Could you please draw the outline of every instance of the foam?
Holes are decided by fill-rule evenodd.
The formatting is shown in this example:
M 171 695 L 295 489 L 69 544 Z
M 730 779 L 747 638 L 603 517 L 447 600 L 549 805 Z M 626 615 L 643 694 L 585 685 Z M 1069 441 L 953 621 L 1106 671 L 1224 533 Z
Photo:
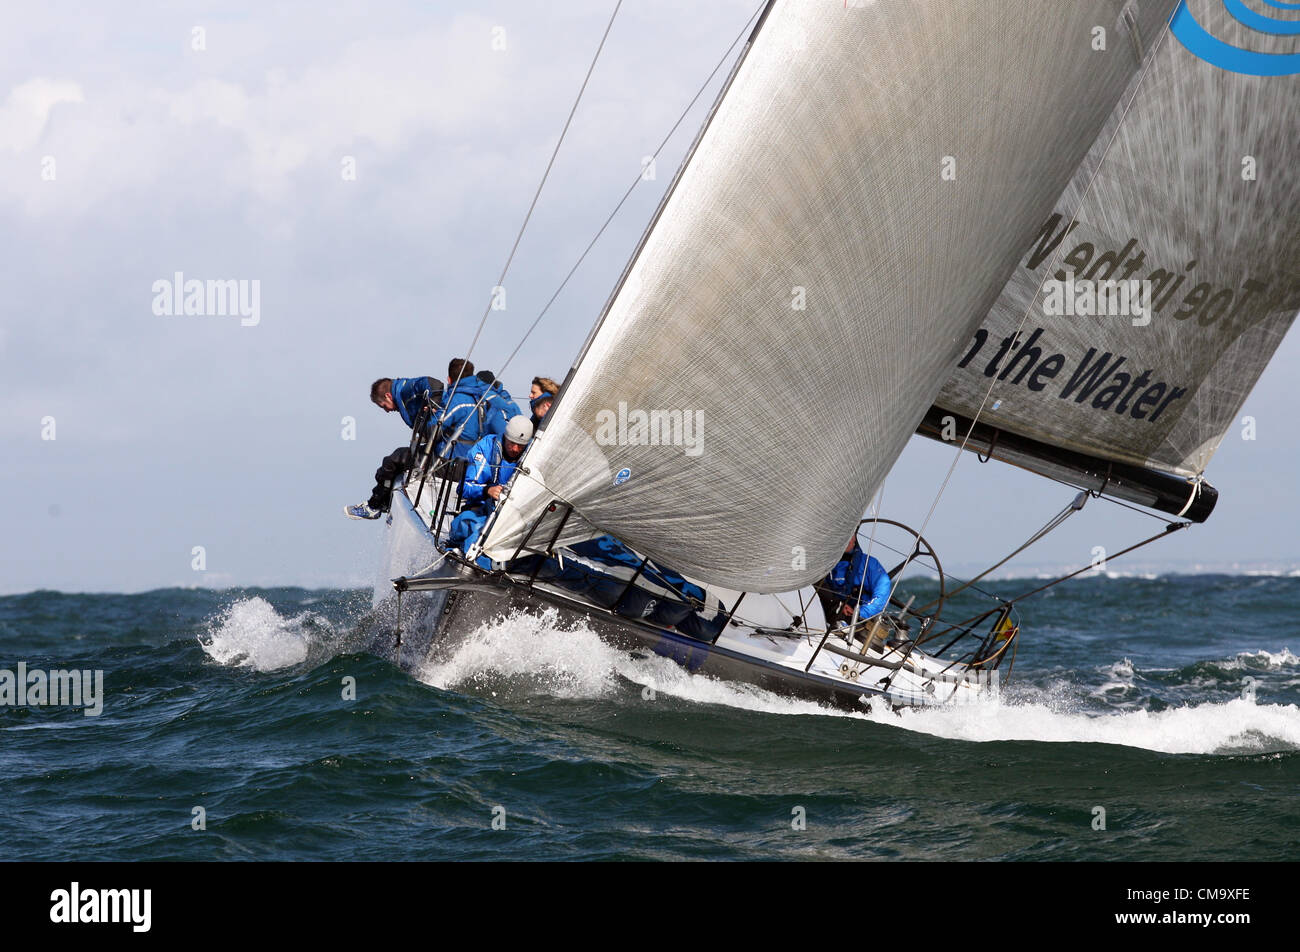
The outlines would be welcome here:
M 806 701 L 790 699 L 747 685 L 690 673 L 672 661 L 655 656 L 639 658 L 603 643 L 589 628 L 558 629 L 554 611 L 536 615 L 520 613 L 479 628 L 460 643 L 446 659 L 425 666 L 418 675 L 422 681 L 441 688 L 481 688 L 523 681 L 535 692 L 573 700 L 617 697 L 623 679 L 671 697 L 774 715 L 812 715 L 856 718 L 943 738 L 973 742 L 1032 741 L 1051 743 L 1104 743 L 1168 753 L 1197 754 L 1237 754 L 1300 750 L 1300 709 L 1294 705 L 1258 704 L 1241 698 L 1156 711 L 1116 710 L 1103 713 L 1083 711 L 1077 686 L 1061 682 L 1044 689 L 1029 688 L 955 707 L 910 709 L 894 714 L 877 707 L 873 713 L 846 711 Z M 1124 658 L 1105 669 L 1115 688 L 1132 686 L 1133 663 Z M 1284 649 L 1282 653 L 1254 652 L 1237 657 L 1265 657 L 1272 663 L 1291 663 L 1295 658 Z
M 239 599 L 209 623 L 209 631 L 198 639 L 205 652 L 219 664 L 253 668 L 259 671 L 271 671 L 302 663 L 309 656 L 310 638 L 305 629 L 309 623 L 317 621 L 317 616 L 309 612 L 287 619 L 277 613 L 270 603 L 260 597 Z
M 1265 668 L 1272 669 L 1300 665 L 1300 658 L 1290 652 L 1288 647 L 1283 647 L 1280 652 L 1272 652 L 1262 649 L 1250 652 L 1240 652 L 1233 658 L 1219 665 L 1226 669 L 1246 668 L 1253 669 Z
M 989 703 L 947 709 L 902 711 L 899 724 L 905 728 L 945 738 L 980 742 L 1017 740 L 1059 743 L 1102 743 L 1176 754 L 1234 754 L 1300 750 L 1300 709 L 1293 705 L 1261 705 L 1239 698 L 1224 702 L 1212 702 L 1157 711 L 1131 710 L 1101 714 L 1085 713 L 1038 701 Z
M 657 656 L 633 657 L 630 652 L 609 646 L 585 625 L 567 631 L 556 628 L 557 612 L 549 610 L 539 615 L 518 613 L 477 629 L 459 644 L 448 659 L 426 665 L 416 677 L 439 688 L 484 687 L 510 679 L 528 679 L 541 691 L 562 698 L 607 698 L 616 696 L 625 680 L 663 694 L 705 704 L 721 704 L 740 709 L 783 714 L 822 714 L 841 713 L 814 703 L 788 699 L 748 685 L 722 681 L 689 672 L 671 660 Z

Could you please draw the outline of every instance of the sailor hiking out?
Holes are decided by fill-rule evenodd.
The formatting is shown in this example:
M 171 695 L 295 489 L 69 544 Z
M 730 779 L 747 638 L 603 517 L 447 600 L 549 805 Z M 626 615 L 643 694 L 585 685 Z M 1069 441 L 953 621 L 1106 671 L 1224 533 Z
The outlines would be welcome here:
M 449 362 L 446 384 L 431 376 L 404 378 L 381 377 L 371 385 L 370 400 L 386 412 L 398 412 L 405 424 L 414 429 L 421 411 L 428 405 L 432 411 L 423 427 L 424 432 L 433 434 L 433 453 L 441 460 L 469 459 L 472 447 L 488 433 L 504 434 L 508 419 L 521 414 L 519 408 L 489 370 L 474 376 L 474 365 L 466 359 L 454 358 Z M 389 509 L 393 481 L 411 465 L 411 447 L 405 444 L 386 456 L 375 473 L 375 484 L 368 502 L 345 507 L 344 513 L 352 519 L 377 519 Z
M 441 405 L 444 386 L 436 378 L 429 376 L 407 378 L 381 377 L 373 382 L 370 389 L 370 400 L 386 413 L 398 412 L 405 424 L 413 429 L 421 410 L 428 404 L 436 408 Z M 410 465 L 410 447 L 403 444 L 384 458 L 375 473 L 375 484 L 369 500 L 365 503 L 344 507 L 344 513 L 351 519 L 376 519 L 389 509 L 393 480 Z M 425 431 L 432 427 L 434 418 L 431 414 Z

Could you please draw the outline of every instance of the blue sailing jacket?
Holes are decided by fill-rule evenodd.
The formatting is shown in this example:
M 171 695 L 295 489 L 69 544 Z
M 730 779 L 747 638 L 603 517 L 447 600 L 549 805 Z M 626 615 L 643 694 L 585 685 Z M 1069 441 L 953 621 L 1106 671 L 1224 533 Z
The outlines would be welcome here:
M 517 467 L 517 462 L 511 462 L 504 457 L 501 436 L 491 433 L 476 442 L 468 451 L 469 461 L 462 486 L 462 498 L 466 505 L 479 507 L 485 514 L 495 510 L 496 500 L 486 494 L 486 490 L 493 485 L 505 485 L 513 475 Z
M 868 557 L 855 542 L 853 551 L 836 564 L 824 583 L 840 597 L 851 603 L 856 601 L 861 590 L 862 602 L 857 613 L 861 619 L 872 618 L 887 607 L 892 584 L 889 575 L 880 562 L 873 556 Z
M 391 391 L 398 411 L 407 427 L 413 427 L 417 415 L 423 406 L 426 392 L 432 397 L 436 411 L 444 386 L 432 377 L 425 376 L 414 378 L 397 378 L 393 380 Z
M 444 397 L 442 405 L 444 409 L 440 417 L 442 432 L 434 450 L 441 456 L 448 456 L 453 459 L 471 459 L 471 448 L 493 429 L 489 425 L 489 409 L 487 400 L 480 401 L 487 389 L 487 385 L 477 377 L 472 376 L 461 379 Z M 454 437 L 456 441 L 450 452 L 447 452 L 447 444 Z M 503 434 L 505 427 L 503 423 L 500 428 Z
M 490 385 L 486 405 L 487 411 L 485 423 L 487 432 L 504 435 L 508 422 L 514 416 L 522 415 L 522 411 L 498 380 L 497 381 Z

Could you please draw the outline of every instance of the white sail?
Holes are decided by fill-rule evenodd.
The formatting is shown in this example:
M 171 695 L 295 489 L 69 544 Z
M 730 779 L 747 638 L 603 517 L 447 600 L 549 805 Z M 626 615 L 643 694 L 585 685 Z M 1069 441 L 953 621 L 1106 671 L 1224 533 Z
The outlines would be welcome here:
M 1239 20 L 1221 0 L 1194 0 L 1175 14 L 1171 32 L 1155 52 L 1129 109 L 1117 111 L 1023 258 L 936 401 L 937 410 L 972 418 L 986 399 L 980 423 L 1042 443 L 1044 460 L 1054 447 L 1185 477 L 1199 477 L 1300 308 L 1300 182 L 1294 162 L 1300 142 L 1300 12 L 1271 11 L 1280 32 L 1269 34 Z M 1150 312 L 1126 297 L 1133 288 L 1097 281 L 1149 281 Z M 1101 291 L 1112 313 L 1088 315 Z M 1015 461 L 1036 469 L 1032 448 Z M 1007 341 L 1019 326 L 1019 342 Z
M 772 5 L 640 248 L 485 538 L 484 552 L 508 560 L 530 534 L 530 548 L 607 532 L 699 581 L 751 592 L 790 591 L 821 577 L 838 558 L 865 508 L 1089 148 L 1173 8 L 1172 0 L 1135 5 L 1118 0 L 880 0 L 785 0 Z

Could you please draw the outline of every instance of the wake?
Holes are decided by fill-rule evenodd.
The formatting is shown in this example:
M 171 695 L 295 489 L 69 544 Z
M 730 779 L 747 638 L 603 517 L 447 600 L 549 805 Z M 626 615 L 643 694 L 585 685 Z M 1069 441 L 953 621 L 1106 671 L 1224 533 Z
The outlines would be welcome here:
M 1300 750 L 1300 708 L 1293 704 L 1265 704 L 1243 699 L 1207 702 L 1162 710 L 1084 711 L 1092 699 L 1078 694 L 1078 685 L 1059 684 L 1046 691 L 1031 687 L 975 702 L 947 708 L 903 709 L 895 715 L 876 705 L 872 713 L 847 711 L 807 701 L 786 698 L 758 688 L 690 673 L 672 661 L 655 656 L 639 657 L 605 644 L 589 628 L 558 629 L 554 611 L 537 615 L 519 613 L 480 628 L 458 644 L 446 659 L 427 664 L 415 675 L 423 682 L 442 689 L 543 694 L 563 699 L 627 699 L 627 682 L 641 686 L 641 701 L 661 694 L 691 702 L 782 716 L 824 716 L 866 720 L 898 729 L 966 742 L 1033 741 L 1048 743 L 1104 743 L 1174 754 L 1238 755 Z M 1278 654 L 1258 653 L 1274 666 L 1297 660 L 1285 649 Z M 1116 664 L 1118 672 L 1132 667 L 1125 661 Z M 1221 664 L 1241 664 L 1248 656 Z

